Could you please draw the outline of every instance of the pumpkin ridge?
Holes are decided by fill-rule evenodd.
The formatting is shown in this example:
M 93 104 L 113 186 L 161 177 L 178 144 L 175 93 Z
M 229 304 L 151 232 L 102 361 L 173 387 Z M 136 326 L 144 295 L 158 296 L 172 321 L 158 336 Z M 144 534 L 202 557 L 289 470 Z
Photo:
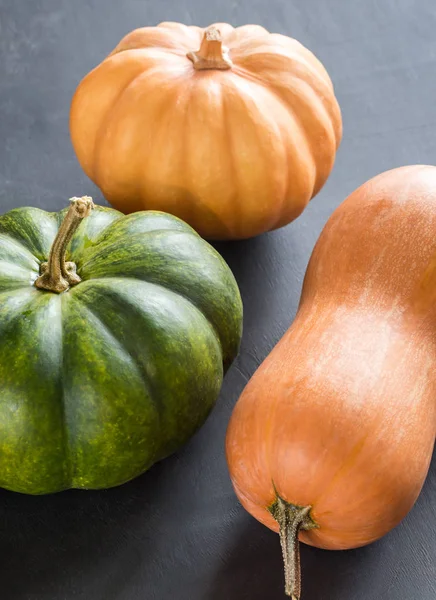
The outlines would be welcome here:
M 113 248 L 117 248 L 120 244 L 119 240 L 112 241 L 109 239 L 100 243 L 96 243 L 90 250 L 87 262 L 82 262 L 81 267 L 82 270 L 89 267 L 89 263 L 93 261 L 101 255 L 103 256 L 109 253 Z M 129 241 L 136 240 L 136 239 L 140 240 L 149 235 L 152 236 L 156 235 L 183 234 L 192 235 L 196 238 L 199 238 L 199 236 L 187 230 L 184 231 L 175 229 L 173 230 L 160 229 L 148 231 L 145 235 L 142 231 L 129 236 Z M 96 252 L 91 254 L 92 250 L 96 250 Z
M 33 260 L 35 262 L 36 268 L 35 270 L 38 270 L 40 262 L 38 258 L 33 254 L 27 246 L 14 236 L 7 233 L 0 232 L 0 242 L 5 239 L 9 243 L 15 244 L 16 247 L 19 247 L 20 250 L 24 250 L 28 255 L 28 258 Z M 5 262 L 17 265 L 17 261 L 16 263 L 15 260 L 9 260 L 5 258 L 0 259 Z M 23 251 L 23 258 L 25 257 L 25 253 Z M 25 267 L 21 263 L 20 266 Z M 30 270 L 31 268 L 29 265 L 28 267 Z
M 73 463 L 73 457 L 69 426 L 67 422 L 67 415 L 64 384 L 65 379 L 64 375 L 65 371 L 65 364 L 64 357 L 65 355 L 63 342 L 64 332 L 64 312 L 63 308 L 64 298 L 69 297 L 64 294 L 57 295 L 53 294 L 54 298 L 57 298 L 60 304 L 60 346 L 62 354 L 60 364 L 61 364 L 60 381 L 60 392 L 59 403 L 61 406 L 61 411 L 62 413 L 61 420 L 63 428 L 63 434 L 62 438 L 64 442 L 65 464 L 67 468 L 66 478 L 68 479 L 68 486 L 72 487 L 75 475 L 75 466 Z
M 148 46 L 128 47 L 116 49 L 111 52 L 104 60 L 109 60 L 115 56 L 126 53 L 131 52 L 146 52 L 150 50 L 161 52 L 167 54 L 171 56 L 183 58 L 186 54 L 182 51 L 175 47 L 173 48 L 166 47 L 153 45 L 154 46 Z
M 94 147 L 93 151 L 94 155 L 94 158 L 92 162 L 91 173 L 88 174 L 94 182 L 96 179 L 95 173 L 98 168 L 97 166 L 98 160 L 100 153 L 99 147 L 103 140 L 101 134 L 102 130 L 107 128 L 108 123 L 113 112 L 124 92 L 144 71 L 140 71 L 140 73 L 136 73 L 128 83 L 124 86 L 123 86 L 105 114 L 100 116 L 100 123 L 97 129 L 96 128 Z
M 179 23 L 163 22 L 155 26 L 143 27 L 137 27 L 124 36 L 117 45 L 111 54 L 127 49 L 140 48 L 153 48 L 173 50 L 177 51 L 179 47 L 184 47 L 183 52 L 185 53 L 190 50 L 192 45 L 201 42 L 200 35 L 204 29 L 193 26 L 187 26 Z M 154 38 L 154 34 L 162 34 L 166 37 L 171 39 L 172 45 L 160 46 L 162 40 L 150 42 L 149 37 Z M 137 45 L 128 47 L 132 42 Z M 194 36 L 199 38 L 194 40 Z M 146 45 L 140 46 L 141 43 Z
M 20 286 L 19 288 L 11 290 L 0 290 L 0 301 L 3 296 L 9 296 L 22 294 L 28 292 L 29 296 L 26 303 L 23 303 L 23 307 L 21 306 L 17 308 L 17 315 L 12 317 L 7 323 L 7 327 L 17 318 L 21 316 L 19 313 L 27 304 L 29 305 L 33 303 L 36 298 L 35 294 L 39 291 L 30 286 Z M 0 329 L 1 333 L 0 338 L 5 335 L 5 331 L 2 331 L 1 328 L 3 325 L 2 318 L 2 314 L 0 310 Z M 0 306 L 1 309 L 1 303 Z
M 162 98 L 160 109 L 161 111 L 159 118 L 159 126 L 153 132 L 153 143 L 155 144 L 165 132 L 165 128 L 172 118 L 172 112 L 174 101 L 178 101 L 180 94 L 173 79 L 172 85 L 165 90 L 166 94 Z M 149 156 L 144 158 L 143 162 L 139 166 L 138 185 L 143 194 L 146 199 L 144 203 L 144 208 L 147 208 L 148 201 L 147 178 L 142 177 L 144 172 L 146 174 L 149 161 L 152 157 L 152 153 L 149 153 Z M 189 109 L 189 103 L 192 92 L 194 80 L 189 78 L 184 87 L 184 92 L 183 97 L 186 109 Z M 186 154 L 182 152 L 179 158 L 182 169 L 183 176 L 182 180 L 185 181 L 188 175 L 188 171 L 186 167 Z M 185 114 L 183 122 L 183 127 L 180 133 L 181 137 L 185 138 L 186 134 L 186 129 L 188 110 L 185 110 Z
M 162 217 L 168 220 L 175 227 L 163 227 L 162 225 L 153 229 L 148 229 L 142 230 L 132 233 L 129 232 L 129 237 L 140 234 L 145 235 L 156 232 L 163 232 L 180 231 L 193 234 L 198 237 L 201 237 L 193 228 L 180 218 L 158 210 L 145 210 L 127 214 L 120 213 L 120 218 L 111 222 L 99 233 L 92 246 L 94 248 L 105 243 L 110 240 L 110 236 L 114 233 L 108 229 L 112 227 L 116 229 L 121 223 L 125 224 L 128 220 L 136 220 L 143 216 L 148 219 L 151 217 Z
M 289 161 L 285 159 L 285 167 L 284 172 L 286 172 L 286 181 L 285 185 L 283 189 L 282 197 L 280 207 L 280 211 L 278 211 L 278 216 L 275 220 L 273 225 L 270 230 L 270 231 L 278 228 L 283 218 L 284 206 L 286 204 L 289 197 L 290 179 L 290 170 Z M 282 130 L 279 126 L 278 131 L 278 138 L 283 148 L 284 156 L 288 155 L 287 145 L 285 140 L 283 136 Z M 299 122 L 297 124 L 302 132 L 302 129 Z
M 190 234 L 191 232 L 188 230 L 167 229 L 161 228 L 163 229 L 157 229 L 151 230 L 144 232 L 139 232 L 131 234 L 129 238 L 131 240 L 136 238 L 140 239 L 149 234 L 168 234 L 173 232 Z M 115 241 L 111 242 L 110 237 L 102 240 L 97 239 L 96 241 L 92 246 L 89 251 L 90 255 L 93 250 L 97 250 L 96 255 L 100 254 L 100 250 L 110 250 L 111 247 L 115 247 L 119 245 L 119 241 Z M 95 257 L 95 255 L 91 255 L 86 262 L 81 262 L 81 268 L 85 268 L 91 260 L 92 261 Z M 135 213 L 134 212 L 135 216 L 139 213 Z M 101 232 L 105 234 L 105 231 Z M 127 217 L 131 215 L 126 215 Z
M 272 84 L 261 76 L 256 74 L 250 69 L 244 66 L 238 66 L 236 70 L 240 71 L 240 76 L 250 81 L 253 81 L 260 84 L 264 89 L 268 83 L 267 89 L 285 105 L 285 108 L 293 110 L 293 106 L 283 99 L 278 89 L 277 84 Z M 291 74 L 292 79 L 299 81 L 312 91 L 317 97 L 321 106 L 327 117 L 328 122 L 331 124 L 337 146 L 340 140 L 337 139 L 333 125 L 333 117 L 326 108 L 324 101 L 325 97 L 318 94 L 312 83 L 305 78 L 295 73 Z M 305 98 L 305 102 L 308 103 Z
M 173 453 L 175 440 L 173 426 L 168 410 L 167 384 L 158 378 L 154 379 L 159 372 L 161 359 L 155 353 L 155 349 L 160 343 L 167 344 L 171 353 L 171 345 L 179 346 L 178 335 L 190 337 L 190 328 L 181 323 L 180 315 L 190 314 L 189 321 L 200 333 L 200 338 L 208 341 L 213 346 L 213 354 L 217 360 L 215 367 L 220 373 L 220 381 L 223 376 L 223 365 L 222 348 L 216 332 L 204 313 L 187 299 L 180 300 L 180 295 L 166 288 L 132 278 L 132 285 L 130 294 L 126 284 L 122 285 L 122 278 L 108 278 L 106 282 L 100 281 L 96 286 L 94 281 L 76 287 L 74 291 L 80 298 L 81 306 L 85 306 L 132 360 L 143 378 L 145 386 L 158 418 L 159 436 L 161 443 L 153 458 L 154 463 Z M 129 336 L 121 340 L 120 333 L 131 330 L 129 318 L 123 318 L 124 313 L 133 316 L 134 320 L 140 319 L 144 327 L 143 342 L 139 347 Z M 174 321 L 176 334 L 175 343 L 165 326 L 165 314 L 169 306 L 180 306 L 180 312 L 175 308 L 178 317 Z M 155 304 L 161 300 L 165 306 L 162 325 L 155 326 L 157 316 L 153 316 Z M 189 397 L 181 402 L 182 410 L 197 412 Z M 111 318 L 113 312 L 121 315 L 114 327 Z M 152 299 L 150 303 L 140 300 L 150 295 Z M 207 414 L 212 410 L 215 403 L 208 405 Z M 152 333 L 149 337 L 148 327 Z M 179 367 L 175 366 L 176 374 Z M 173 377 L 169 371 L 168 376 Z
M 283 108 L 289 120 L 294 124 L 299 133 L 307 152 L 306 158 L 311 164 L 313 168 L 313 180 L 310 185 L 311 189 L 309 197 L 300 208 L 298 215 L 302 212 L 309 201 L 313 197 L 317 178 L 318 169 L 311 143 L 309 141 L 309 137 L 299 115 L 297 116 L 296 112 L 293 107 L 289 105 L 279 93 L 275 86 L 266 86 L 265 80 L 248 70 L 242 69 L 243 73 L 242 78 L 249 82 L 258 85 Z M 296 144 L 293 139 L 289 139 L 288 145 L 284 140 L 281 128 L 279 126 L 278 131 L 278 137 L 282 144 L 285 155 L 290 156 L 289 147 L 296 148 Z M 286 204 L 289 196 L 290 178 L 289 159 L 286 163 L 288 175 L 285 188 L 287 195 L 283 194 L 282 207 Z M 283 219 L 284 210 L 278 211 L 278 217 L 268 229 L 270 231 L 280 226 Z M 292 153 L 297 157 L 299 162 L 301 151 Z
M 0 313 L 1 394 L 1 464 L 8 465 L 8 455 L 3 453 L 4 444 L 15 451 L 12 458 L 20 471 L 15 480 L 11 472 L 0 473 L 0 485 L 14 491 L 32 494 L 50 493 L 68 487 L 67 462 L 64 450 L 64 434 L 61 423 L 58 396 L 62 384 L 59 360 L 60 358 L 58 341 L 45 326 L 45 319 L 49 314 L 51 320 L 61 315 L 58 309 L 59 297 L 41 292 L 32 286 L 24 290 L 19 290 L 14 294 L 8 293 Z M 8 417 L 8 408 L 11 401 L 15 402 L 17 409 L 15 423 L 22 435 L 14 436 L 14 428 L 4 422 L 4 416 Z M 31 420 L 30 428 L 23 419 L 23 415 L 33 414 L 32 404 L 34 400 L 37 413 L 42 421 Z M 39 465 L 31 460 L 37 457 L 44 458 L 46 462 Z M 36 456 L 28 452 L 28 444 L 34 444 Z M 37 430 L 39 426 L 45 431 L 44 437 Z M 29 330 L 33 335 L 28 336 Z M 35 393 L 33 397 L 32 387 Z
M 145 73 L 152 69 L 156 69 L 156 67 L 151 67 L 148 69 L 146 68 L 133 76 L 126 85 L 123 86 L 105 114 L 100 115 L 100 124 L 96 131 L 95 137 L 94 152 L 95 156 L 92 165 L 92 178 L 95 182 L 95 172 L 98 168 L 97 164 L 99 159 L 100 151 L 99 146 L 104 140 L 104 136 L 101 135 L 102 131 L 107 128 L 112 114 L 115 112 L 115 109 L 122 97 L 125 91 L 139 78 Z M 113 57 L 109 56 L 106 60 L 109 60 Z
M 327 81 L 316 71 L 312 65 L 303 58 L 298 54 L 294 57 L 286 53 L 285 57 L 300 63 L 302 67 L 306 68 L 311 71 L 314 79 L 327 88 L 327 93 L 320 93 L 313 85 L 312 81 L 300 73 L 284 69 L 270 69 L 276 71 L 282 71 L 290 74 L 293 79 L 300 81 L 308 87 L 318 98 L 319 102 L 327 116 L 332 128 L 336 145 L 336 149 L 338 148 L 341 140 L 341 134 L 336 132 L 336 127 L 332 124 L 337 120 L 337 116 L 327 107 L 325 102 L 326 98 L 331 97 L 333 101 L 335 99 L 334 90 L 332 86 L 331 80 Z M 235 72 L 240 69 L 242 77 L 251 78 L 261 83 L 264 88 L 267 83 L 270 91 L 276 92 L 277 84 L 273 84 L 259 75 L 246 65 L 236 63 L 236 67 Z M 274 52 L 262 53 L 257 50 L 250 55 L 252 56 L 257 54 L 264 55 L 266 54 L 275 57 L 280 54 Z
M 228 46 L 230 50 L 236 49 L 245 44 L 258 43 L 261 39 L 271 35 L 270 31 L 262 26 L 249 24 L 234 27 L 232 31 L 227 32 L 223 34 L 224 44 Z M 215 25 L 219 28 L 218 24 Z
M 291 91 L 311 112 L 323 114 L 319 121 L 321 127 L 327 131 L 327 135 L 331 137 L 334 142 L 336 151 L 339 147 L 342 135 L 342 128 L 338 133 L 335 125 L 336 119 L 336 115 L 326 105 L 325 96 L 318 93 L 311 83 L 304 78 L 292 73 L 292 79 L 302 83 L 303 90 Z M 269 84 L 268 90 L 277 98 L 281 101 L 282 105 L 292 114 L 300 130 L 304 135 L 312 159 L 315 166 L 316 174 L 311 199 L 315 196 L 323 186 L 331 171 L 335 161 L 335 152 L 331 157 L 332 163 L 327 170 L 327 176 L 320 173 L 318 167 L 319 162 L 324 165 L 325 160 L 315 159 L 316 153 L 314 149 L 319 141 L 313 136 L 306 135 L 306 129 L 302 121 L 302 117 L 299 110 L 295 110 L 294 106 L 293 99 L 287 100 L 284 93 L 277 84 Z M 314 102 L 316 105 L 316 112 L 313 108 Z M 256 74 L 253 75 L 256 80 Z M 312 93 L 312 97 L 308 96 Z
M 64 346 L 66 367 L 65 384 L 66 409 L 71 430 L 72 454 L 75 467 L 73 480 L 70 487 L 81 489 L 98 489 L 116 486 L 139 475 L 150 467 L 157 460 L 160 447 L 159 415 L 154 402 L 144 385 L 144 379 L 135 361 L 120 340 L 126 336 L 136 337 L 136 332 L 131 329 L 122 332 L 121 336 L 116 337 L 95 313 L 92 304 L 83 302 L 75 293 L 87 284 L 80 284 L 66 295 L 64 325 L 65 329 Z M 115 316 L 109 309 L 108 314 Z
M 39 262 L 45 258 L 45 250 L 41 247 L 36 247 L 40 239 L 40 232 L 36 233 L 31 230 L 22 229 L 22 233 L 16 230 L 12 231 L 8 225 L 9 218 L 12 224 L 17 222 L 15 217 L 23 217 L 29 221 L 33 220 L 37 215 L 49 221 L 55 218 L 55 228 L 53 232 L 54 236 L 57 232 L 58 226 L 57 219 L 58 213 L 45 211 L 36 207 L 21 207 L 23 208 L 12 209 L 0 217 L 0 236 L 5 235 L 19 244 L 29 251 L 35 259 Z M 23 233 L 29 237 L 29 239 L 23 236 Z
M 142 282 L 146 284 L 172 293 L 180 297 L 201 313 L 211 328 L 216 338 L 222 353 L 223 356 L 223 346 L 221 337 L 216 326 L 203 311 L 200 306 L 195 303 L 193 299 L 190 298 L 185 294 L 171 288 L 170 284 L 166 285 L 162 283 L 157 282 L 146 279 L 142 279 L 137 276 L 110 276 L 101 276 L 84 280 L 91 284 L 95 281 L 99 281 L 103 282 L 112 280 L 116 281 L 120 281 L 124 280 Z M 93 312 L 91 308 L 89 312 Z
M 315 175 L 311 197 L 312 199 L 324 184 L 326 177 L 318 168 L 319 160 L 315 158 L 316 154 L 314 147 L 319 141 L 310 135 L 306 135 L 306 129 L 302 121 L 302 116 L 299 110 L 294 110 L 292 103 L 286 100 L 283 94 L 276 85 L 272 85 L 270 91 L 281 101 L 284 106 L 288 105 L 297 125 L 307 143 L 308 150 L 314 165 L 315 171 Z M 310 108 L 314 112 L 311 105 L 315 101 L 317 110 L 325 116 L 321 121 L 322 125 L 326 124 L 326 129 L 328 129 L 334 141 L 337 149 L 338 142 L 331 116 L 327 110 L 323 101 L 321 101 L 315 89 L 307 82 L 302 78 L 298 77 L 294 77 L 310 90 L 313 94 L 313 98 L 309 98 L 305 95 L 301 95 L 301 90 L 297 93 L 293 92 L 300 98 L 303 98 L 304 104 Z M 331 166 L 329 167 L 327 177 L 331 170 Z M 335 156 L 333 154 L 332 159 L 334 163 Z M 323 178 L 320 180 L 321 174 Z
M 131 360 L 134 364 L 146 391 L 152 400 L 160 419 L 162 412 L 160 404 L 155 400 L 155 396 L 153 393 L 153 387 L 146 377 L 142 367 L 139 362 L 137 357 L 133 355 L 129 348 L 117 337 L 114 334 L 110 326 L 110 321 L 104 320 L 95 307 L 96 305 L 91 308 L 89 305 L 75 295 L 75 301 L 79 302 L 81 306 L 83 306 L 87 312 L 91 314 L 99 324 L 110 336 L 113 340 L 114 344 L 118 346 Z M 136 280 L 132 276 L 131 280 Z
M 269 56 L 274 58 L 281 57 L 297 63 L 304 69 L 310 72 L 310 75 L 321 82 L 328 88 L 330 93 L 333 93 L 328 81 L 321 75 L 317 69 L 298 52 L 293 52 L 284 47 L 279 48 L 282 51 L 274 51 L 270 48 L 264 49 L 262 47 L 258 47 L 251 52 L 247 52 L 242 55 L 243 59 L 239 65 L 236 55 L 236 65 L 239 67 L 251 72 L 251 69 L 244 65 L 244 61 L 248 58 L 256 59 L 260 56 L 265 57 Z M 306 78 L 292 71 L 293 76 L 303 79 L 308 83 L 309 83 Z M 286 73 L 290 73 L 290 69 L 283 67 L 273 70 L 279 70 Z
M 146 67 L 134 75 L 130 81 L 125 85 L 121 89 L 105 114 L 101 115 L 99 128 L 98 126 L 95 137 L 94 156 L 92 170 L 92 180 L 95 182 L 98 177 L 99 164 L 102 147 L 106 142 L 106 137 L 101 133 L 109 128 L 113 116 L 116 112 L 117 107 L 122 100 L 124 95 L 130 87 L 146 76 L 148 78 L 154 73 L 159 73 L 162 69 L 162 64 Z M 141 174 L 145 171 L 144 162 L 139 167 L 140 176 L 135 177 L 137 184 L 136 189 L 142 189 L 142 179 Z M 172 82 L 175 84 L 186 77 L 186 73 L 182 73 Z M 137 52 L 145 52 L 149 49 L 134 50 Z M 127 50 L 124 52 L 129 52 L 133 50 Z M 172 93 L 175 90 L 171 89 Z
M 187 133 L 189 126 L 188 115 L 188 111 L 189 110 L 185 110 L 185 113 L 181 127 L 181 135 L 183 138 L 184 143 L 186 143 Z M 187 177 L 189 177 L 188 162 L 186 153 L 181 153 L 181 165 L 183 169 L 184 175 L 183 180 L 186 182 Z M 193 82 L 192 78 L 190 82 L 189 88 L 187 87 L 185 94 L 185 107 L 188 109 L 189 105 L 192 96 Z M 195 214 L 195 206 L 191 209 L 191 213 Z
M 237 170 L 234 163 L 234 156 L 235 156 L 232 137 L 230 134 L 230 129 L 226 125 L 223 129 L 224 136 L 228 145 L 228 153 L 231 177 L 230 181 L 235 182 L 233 195 L 237 200 L 238 196 L 237 189 L 238 183 Z M 236 218 L 234 218 L 234 224 L 242 221 L 242 213 L 240 205 L 238 202 L 232 202 L 232 206 L 233 212 L 237 212 Z M 228 122 L 228 108 L 223 94 L 221 93 L 222 116 L 224 124 Z
M 251 101 L 258 110 L 259 114 L 262 116 L 268 112 L 264 110 L 263 100 L 253 99 L 253 96 L 237 83 L 234 86 L 238 93 L 238 97 L 241 103 L 244 107 L 248 107 L 247 96 L 249 101 Z M 268 94 L 268 91 L 260 81 L 253 79 L 242 77 L 243 81 L 249 85 L 254 83 L 257 86 L 261 87 L 262 91 Z M 278 218 L 276 214 L 269 217 L 267 226 L 265 224 L 265 231 L 269 231 L 273 229 Z M 229 146 L 229 154 L 231 151 L 234 158 L 236 155 L 233 145 L 233 139 L 228 132 Z M 264 144 L 259 143 L 259 132 L 257 126 L 253 125 L 253 130 L 258 143 L 258 147 L 262 149 Z M 238 182 L 237 172 L 233 164 L 235 160 L 231 160 L 234 174 L 234 179 Z M 259 152 L 262 157 L 264 163 L 268 161 L 263 150 Z M 276 128 L 280 141 L 283 139 L 279 127 Z M 234 208 L 237 203 L 232 204 L 232 209 L 234 212 Z M 280 211 L 273 211 L 278 213 L 280 218 L 281 215 Z M 239 222 L 240 223 L 244 220 L 240 217 Z M 235 75 L 239 75 L 236 71 Z
M 82 264 L 81 269 L 78 271 L 84 281 L 88 281 L 98 279 L 104 279 L 112 277 L 117 278 L 128 278 L 139 279 L 148 283 L 153 283 L 171 291 L 186 299 L 203 314 L 214 329 L 219 339 L 225 362 L 227 361 L 228 355 L 232 355 L 234 351 L 228 349 L 229 344 L 226 340 L 226 331 L 221 332 L 221 328 L 214 324 L 210 317 L 213 313 L 213 309 L 207 315 L 203 306 L 185 293 L 181 291 L 179 285 L 174 289 L 174 281 L 168 281 L 156 280 L 153 276 L 149 277 L 143 277 L 137 273 L 131 276 L 126 275 L 110 274 L 107 277 L 103 274 L 96 276 L 92 276 L 92 263 L 89 269 L 89 263 L 93 261 L 99 256 L 105 257 L 110 255 L 111 250 L 111 246 L 116 247 L 120 246 L 118 242 L 113 242 L 99 247 L 97 253 L 90 256 L 88 261 Z M 174 235 L 188 235 L 201 244 L 206 243 L 195 232 L 175 230 L 162 230 L 162 234 L 166 236 L 170 233 Z M 212 246 L 208 246 L 211 251 L 213 259 L 219 259 L 220 266 L 227 266 L 225 262 Z M 130 241 L 144 238 L 144 234 L 139 233 L 134 235 L 130 236 Z M 155 235 L 159 232 L 157 230 L 148 232 L 149 235 Z M 89 274 L 82 273 L 88 266 Z
M 0 231 L 0 241 L 5 238 L 7 242 L 8 241 L 20 246 L 24 249 L 39 263 L 39 260 L 33 253 L 26 241 L 9 231 Z
M 151 284 L 176 294 L 188 302 L 202 314 L 209 324 L 217 338 L 220 346 L 225 369 L 226 370 L 232 361 L 232 357 L 235 352 L 233 341 L 227 338 L 227 333 L 225 330 L 221 331 L 221 327 L 210 318 L 215 314 L 213 310 L 206 313 L 203 306 L 193 298 L 189 296 L 178 287 L 174 288 L 174 282 L 158 281 L 155 279 L 142 277 L 136 273 L 133 275 L 118 275 L 110 274 L 106 276 L 103 274 L 94 277 L 91 270 L 89 276 L 84 276 L 80 269 L 78 272 L 82 277 L 83 283 L 93 281 L 113 279 L 120 279 L 143 281 L 144 283 Z M 175 230 L 178 234 L 185 234 L 190 232 Z M 194 231 L 193 236 L 204 242 Z M 242 308 L 242 301 L 239 294 L 239 302 Z M 166 235 L 170 230 L 162 230 Z M 215 255 L 215 248 L 210 247 Z M 227 266 L 223 259 L 218 255 L 221 260 Z M 143 234 L 136 235 L 143 237 Z M 108 249 L 104 249 L 106 254 Z
M 332 80 L 326 68 L 316 54 L 315 54 L 295 38 L 289 38 L 282 34 L 276 33 L 272 33 L 269 41 L 276 42 L 282 48 L 291 52 L 296 52 L 299 58 L 309 64 L 328 85 L 331 91 L 334 92 Z
M 14 263 L 0 260 L 0 297 L 5 294 L 21 289 L 21 290 L 26 289 L 33 284 L 33 281 L 38 277 L 38 273 L 36 270 L 33 275 L 31 271 L 23 267 L 15 265 Z M 12 267 L 12 273 L 7 271 L 7 267 Z M 9 276 L 6 280 L 4 277 L 5 272 Z

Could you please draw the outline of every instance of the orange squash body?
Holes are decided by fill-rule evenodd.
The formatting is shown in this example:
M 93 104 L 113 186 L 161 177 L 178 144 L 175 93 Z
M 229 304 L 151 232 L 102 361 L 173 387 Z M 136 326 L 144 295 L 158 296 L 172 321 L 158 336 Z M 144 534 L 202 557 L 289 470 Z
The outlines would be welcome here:
M 380 538 L 401 521 L 417 499 L 427 473 L 435 439 L 436 414 L 436 167 L 414 166 L 389 171 L 360 186 L 334 213 L 321 235 L 308 265 L 299 309 L 294 323 L 251 379 L 237 404 L 227 433 L 227 457 L 232 481 L 241 503 L 257 519 L 277 532 L 278 526 L 267 509 L 278 496 L 292 504 L 312 507 L 311 514 L 319 528 L 300 532 L 301 541 L 326 549 L 343 549 L 361 546 Z
M 70 117 L 71 139 L 79 161 L 87 175 L 98 185 L 109 202 L 124 213 L 147 209 L 162 210 L 181 217 L 205 237 L 217 239 L 246 238 L 284 225 L 295 219 L 324 184 L 332 168 L 342 133 L 341 114 L 328 73 L 312 53 L 295 40 L 252 25 L 236 28 L 224 23 L 213 25 L 221 32 L 224 49 L 233 65 L 228 69 L 196 70 L 188 54 L 199 49 L 206 30 L 174 23 L 163 23 L 158 26 L 138 29 L 128 34 L 105 60 L 82 80 L 73 98 Z

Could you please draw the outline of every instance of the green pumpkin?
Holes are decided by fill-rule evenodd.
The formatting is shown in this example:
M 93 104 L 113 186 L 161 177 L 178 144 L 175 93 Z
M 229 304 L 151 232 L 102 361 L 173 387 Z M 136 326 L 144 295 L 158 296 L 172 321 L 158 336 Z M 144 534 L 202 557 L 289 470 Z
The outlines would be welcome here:
M 150 211 L 126 215 L 100 206 L 81 214 L 73 209 L 85 206 L 82 199 L 75 199 L 69 210 L 51 214 L 35 208 L 17 208 L 0 217 L 0 487 L 28 494 L 46 494 L 70 488 L 109 488 L 130 480 L 179 448 L 202 425 L 217 399 L 225 370 L 238 353 L 242 324 L 242 306 L 237 284 L 222 257 L 181 220 L 163 213 Z

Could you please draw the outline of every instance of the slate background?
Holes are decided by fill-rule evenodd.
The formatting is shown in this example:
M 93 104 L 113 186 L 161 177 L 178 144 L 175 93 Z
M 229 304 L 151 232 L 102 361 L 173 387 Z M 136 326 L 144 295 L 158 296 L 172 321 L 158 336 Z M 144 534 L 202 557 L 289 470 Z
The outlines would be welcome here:
M 68 114 L 70 99 L 80 79 L 107 54 L 124 34 L 135 27 L 170 20 L 205 26 L 215 21 L 228 21 L 238 26 L 249 22 L 295 37 L 315 52 L 330 72 L 343 111 L 344 137 L 334 172 L 327 185 L 296 222 L 281 230 L 246 242 L 217 244 L 239 281 L 245 306 L 245 332 L 240 356 L 227 376 L 216 410 L 206 424 L 185 449 L 133 482 L 115 490 L 97 492 L 69 492 L 37 499 L 0 490 L 0 596 L 6 600 L 246 600 L 274 600 L 284 598 L 279 537 L 261 526 L 238 506 L 227 473 L 223 449 L 226 426 L 232 409 L 248 378 L 288 327 L 295 314 L 305 268 L 316 239 L 331 212 L 354 188 L 383 170 L 410 163 L 436 163 L 436 3 L 432 0 L 241 0 L 0 0 L 0 213 L 21 205 L 33 205 L 49 210 L 60 210 L 71 195 L 91 194 L 101 204 L 103 198 L 80 170 L 69 141 Z M 406 520 L 393 532 L 379 542 L 361 550 L 336 553 L 302 547 L 304 600 L 435 600 L 436 594 L 436 464 L 435 460 L 420 500 Z

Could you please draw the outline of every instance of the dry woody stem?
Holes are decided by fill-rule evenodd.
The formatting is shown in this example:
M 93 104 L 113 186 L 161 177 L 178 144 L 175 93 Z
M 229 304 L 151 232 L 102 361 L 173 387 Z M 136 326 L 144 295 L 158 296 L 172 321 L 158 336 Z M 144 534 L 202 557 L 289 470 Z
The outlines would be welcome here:
M 66 262 L 66 250 L 74 234 L 84 218 L 89 216 L 94 207 L 94 203 L 90 197 L 85 196 L 80 198 L 72 198 L 70 201 L 70 207 L 61 225 L 51 248 L 48 261 L 41 264 L 40 275 L 34 283 L 37 288 L 60 294 L 81 281 L 80 277 L 76 274 L 76 265 L 72 262 Z
M 188 58 L 192 61 L 195 69 L 199 71 L 204 70 L 227 70 L 232 68 L 233 64 L 228 54 L 228 49 L 223 46 L 221 34 L 217 28 L 212 26 L 206 30 L 199 50 L 190 52 L 187 54 Z
M 308 530 L 318 527 L 310 515 L 311 506 L 302 507 L 291 504 L 287 502 L 278 496 L 276 501 L 268 510 L 279 524 L 280 538 L 284 562 L 285 574 L 285 593 L 293 600 L 300 600 L 301 594 L 301 576 L 300 555 L 299 540 L 298 538 L 300 530 Z

